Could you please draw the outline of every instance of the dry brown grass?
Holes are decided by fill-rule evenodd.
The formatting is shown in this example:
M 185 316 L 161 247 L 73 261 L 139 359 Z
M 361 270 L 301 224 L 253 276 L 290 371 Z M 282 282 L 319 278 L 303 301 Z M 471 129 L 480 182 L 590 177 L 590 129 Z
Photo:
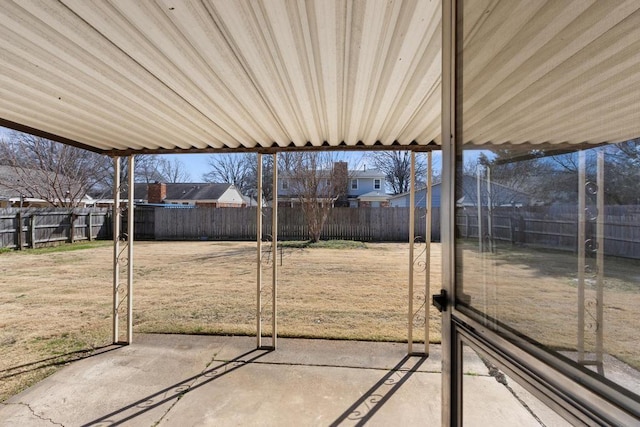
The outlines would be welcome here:
M 4 277 L 0 292 L 0 341 L 2 345 L 0 401 L 51 372 L 56 365 L 83 353 L 66 354 L 109 344 L 111 340 L 111 248 L 106 241 L 94 248 L 80 251 L 46 253 L 36 252 L 0 254 L 0 273 Z M 369 244 L 364 249 L 285 248 L 279 269 L 278 306 L 279 336 L 401 341 L 407 338 L 408 248 L 407 244 Z M 134 332 L 255 334 L 256 264 L 255 242 L 135 242 Z M 431 308 L 431 340 L 439 341 L 439 313 Z M 434 288 L 439 288 L 439 245 L 434 245 L 433 256 L 435 265 L 432 279 Z M 266 284 L 270 278 L 270 269 L 264 269 Z M 16 369 L 20 365 L 43 361 L 43 362 Z
M 578 339 L 578 294 L 577 255 L 569 252 L 515 247 L 510 246 L 499 248 L 495 254 L 487 253 L 479 254 L 470 243 L 462 252 L 463 270 L 462 279 L 465 291 L 471 298 L 471 306 L 488 314 L 493 318 L 554 350 L 576 351 Z M 640 304 L 639 261 L 610 257 L 605 257 L 603 344 L 605 353 L 616 357 L 635 367 L 640 369 L 640 340 L 638 310 Z M 594 317 L 586 316 L 585 351 L 595 351 L 596 321 L 596 307 L 592 306 L 587 309 Z M 588 302 L 595 303 L 596 291 L 594 276 L 587 275 L 585 294 Z
M 111 343 L 111 248 L 108 242 L 97 242 L 92 248 L 73 252 L 13 252 L 0 254 L 0 349 L 0 401 L 49 374 L 60 364 L 88 354 L 84 351 Z M 366 248 L 332 249 L 325 248 L 285 249 L 279 273 L 279 335 L 285 336 L 404 341 L 407 335 L 408 244 L 367 244 Z M 134 332 L 255 334 L 255 244 L 248 242 L 135 242 L 135 263 Z M 464 286 L 474 306 L 553 349 L 575 349 L 577 338 L 577 267 L 575 254 L 510 247 L 500 248 L 496 254 L 479 254 L 470 246 L 463 249 Z M 617 357 L 638 368 L 640 364 L 637 309 L 640 304 L 638 277 L 640 262 L 611 258 L 606 261 L 605 304 L 605 352 Z M 432 294 L 440 288 L 440 245 L 434 244 L 432 256 Z M 431 341 L 440 340 L 440 316 L 431 306 Z M 265 269 L 265 284 L 270 280 L 270 269 Z
M 106 345 L 109 341 L 110 290 L 109 285 L 111 274 L 105 262 L 111 252 L 110 248 L 104 244 L 93 249 L 72 252 L 50 253 L 43 252 L 7 253 L 0 254 L 0 274 L 2 278 L 0 289 L 0 347 L 2 351 L 0 362 L 0 401 L 55 371 L 56 367 L 83 354 L 74 352 Z
M 278 312 L 279 334 L 285 336 L 406 341 L 408 254 L 406 244 L 371 244 L 365 249 L 285 249 L 279 270 L 278 291 Z M 254 243 L 179 243 L 146 243 L 136 249 L 136 295 L 134 323 L 137 331 L 146 332 L 227 333 L 240 334 L 255 334 L 256 255 Z M 270 281 L 271 268 L 264 268 L 264 284 Z M 434 328 L 432 339 L 439 339 L 439 328 Z

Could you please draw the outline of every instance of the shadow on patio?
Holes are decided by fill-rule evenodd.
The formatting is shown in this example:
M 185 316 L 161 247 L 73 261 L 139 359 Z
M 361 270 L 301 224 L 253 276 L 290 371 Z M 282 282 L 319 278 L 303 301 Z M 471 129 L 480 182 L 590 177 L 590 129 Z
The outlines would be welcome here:
M 103 426 L 110 425 L 159 426 L 210 425 L 222 426 L 241 425 L 316 425 L 320 426 L 357 425 L 440 425 L 440 346 L 432 345 L 430 357 L 406 356 L 406 343 L 281 339 L 277 351 L 255 349 L 255 337 L 160 335 L 139 334 L 132 345 L 75 362 L 31 388 L 0 405 L 0 425 L 33 425 L 45 420 L 63 425 Z M 472 372 L 468 391 L 483 398 L 476 415 L 472 409 L 466 418 L 472 423 L 490 420 L 492 425 L 540 425 L 532 415 L 509 390 L 485 372 Z M 470 354 L 468 366 L 486 367 L 475 354 Z

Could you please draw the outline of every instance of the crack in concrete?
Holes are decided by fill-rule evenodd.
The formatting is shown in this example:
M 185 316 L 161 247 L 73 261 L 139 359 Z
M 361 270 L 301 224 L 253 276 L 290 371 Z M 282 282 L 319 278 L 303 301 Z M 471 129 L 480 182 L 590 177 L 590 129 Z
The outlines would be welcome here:
M 51 424 L 56 425 L 63 427 L 65 427 L 63 423 L 59 423 L 50 418 L 37 414 L 35 410 L 28 403 L 22 402 L 11 403 L 1 402 L 0 404 L 5 406 L 12 405 L 18 405 L 26 407 L 31 413 L 33 416 L 41 420 L 50 422 Z
M 189 392 L 192 386 L 206 373 L 209 368 L 216 360 L 216 356 L 223 350 L 227 343 L 224 343 L 217 352 L 214 353 L 211 359 L 207 362 L 205 366 L 201 371 L 199 375 L 190 383 L 184 391 L 179 394 L 179 395 L 166 411 L 162 415 L 153 425 L 155 427 L 159 425 L 166 417 L 169 413 L 181 399 L 185 394 Z
M 532 409 L 515 391 L 508 383 L 507 377 L 504 373 L 500 371 L 498 367 L 489 361 L 483 358 L 481 359 L 489 370 L 489 376 L 494 377 L 498 383 L 502 384 L 512 395 L 542 427 L 547 427 L 544 423 L 535 413 Z

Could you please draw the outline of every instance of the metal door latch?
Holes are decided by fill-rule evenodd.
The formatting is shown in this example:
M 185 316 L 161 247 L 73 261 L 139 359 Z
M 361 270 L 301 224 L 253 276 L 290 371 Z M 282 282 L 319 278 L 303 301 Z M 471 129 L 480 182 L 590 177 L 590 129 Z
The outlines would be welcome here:
M 436 294 L 432 295 L 432 304 L 437 308 L 439 312 L 442 312 L 447 310 L 447 294 L 446 290 L 442 289 L 441 288 L 440 294 Z

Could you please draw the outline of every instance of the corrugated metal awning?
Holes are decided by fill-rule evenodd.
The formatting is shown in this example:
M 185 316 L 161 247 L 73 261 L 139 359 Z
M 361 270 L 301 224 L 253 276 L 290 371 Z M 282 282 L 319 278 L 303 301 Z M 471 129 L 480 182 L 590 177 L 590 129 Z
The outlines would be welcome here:
M 326 147 L 359 148 L 426 146 L 440 141 L 441 7 L 439 0 L 374 1 L 188 0 L 129 1 L 50 0 L 6 1 L 0 10 L 0 124 L 109 154 L 258 150 L 291 147 Z M 464 141 L 475 144 L 542 144 L 614 142 L 640 136 L 640 4 L 636 1 L 487 1 L 467 2 L 463 22 L 464 52 Z
M 466 1 L 463 18 L 463 62 L 462 66 L 463 120 L 462 134 L 465 143 L 482 144 L 594 144 L 618 142 L 640 137 L 640 4 L 637 0 L 617 1 L 491 1 Z
M 49 133 L 51 138 L 81 145 L 102 152 L 232 150 L 295 146 L 355 146 L 429 144 L 439 137 L 440 81 L 440 4 L 436 1 L 328 1 L 302 2 L 271 0 L 267 2 L 218 0 L 208 1 L 107 1 L 65 0 L 57 1 L 5 1 L 0 9 L 0 68 L 0 117 L 8 127 L 28 127 Z

